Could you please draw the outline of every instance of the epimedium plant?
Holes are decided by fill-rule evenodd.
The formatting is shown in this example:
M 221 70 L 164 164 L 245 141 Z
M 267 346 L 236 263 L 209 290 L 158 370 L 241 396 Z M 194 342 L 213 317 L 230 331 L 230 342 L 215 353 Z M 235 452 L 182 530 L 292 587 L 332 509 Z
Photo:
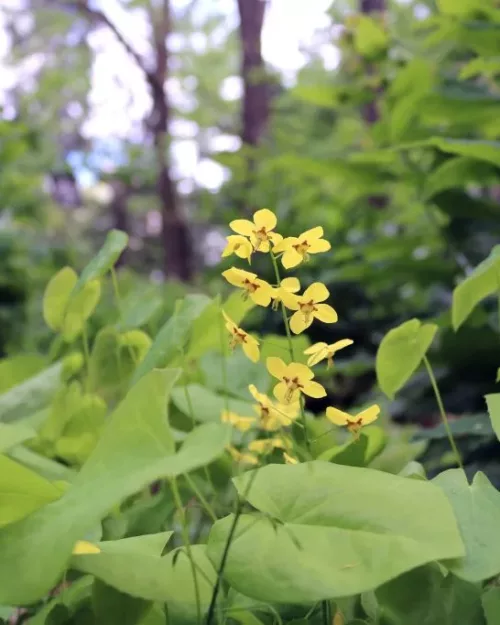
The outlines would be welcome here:
M 389 397 L 394 397 L 422 363 L 428 370 L 458 466 L 428 481 L 424 468 L 408 455 L 402 465 L 390 461 L 391 437 L 377 424 L 386 418 L 382 402 L 362 407 L 353 415 L 329 405 L 324 417 L 313 417 L 307 409 L 305 397 L 320 398 L 327 394 L 317 375 L 335 366 L 336 353 L 352 344 L 350 339 L 310 345 L 303 335 L 308 326 L 338 321 L 327 288 L 317 281 L 303 290 L 297 277 L 281 275 L 307 261 L 309 254 L 326 253 L 331 247 L 318 226 L 296 237 L 280 237 L 274 213 L 261 208 L 252 220 L 234 220 L 224 256 L 234 255 L 251 264 L 256 255 L 267 255 L 277 278 L 272 285 L 247 269 L 231 267 L 222 276 L 237 289 L 225 301 L 191 293 L 181 300 L 155 336 L 149 336 L 142 322 L 125 330 L 122 323 L 102 328 L 90 342 L 86 325 L 99 299 L 102 281 L 111 279 L 121 317 L 127 317 L 113 265 L 127 243 L 126 235 L 113 230 L 101 251 L 79 275 L 66 267 L 49 282 L 44 299 L 44 318 L 56 334 L 48 360 L 29 364 L 25 378 L 17 372 L 20 362 L 0 363 L 12 381 L 0 396 L 0 614 L 14 622 L 47 623 L 252 623 L 323 623 L 364 625 L 493 625 L 500 620 L 500 552 L 496 537 L 500 520 L 500 495 L 483 473 L 466 477 L 427 354 L 438 327 L 413 319 L 386 334 L 376 359 L 379 387 Z M 252 335 L 244 329 L 245 316 L 254 306 L 269 308 L 282 316 L 286 337 Z M 491 291 L 482 277 L 496 262 L 495 255 L 457 288 L 453 306 L 460 306 L 460 292 L 469 289 L 463 319 L 471 310 L 471 291 L 477 303 Z M 487 398 L 494 428 L 498 434 L 499 402 L 496 395 Z

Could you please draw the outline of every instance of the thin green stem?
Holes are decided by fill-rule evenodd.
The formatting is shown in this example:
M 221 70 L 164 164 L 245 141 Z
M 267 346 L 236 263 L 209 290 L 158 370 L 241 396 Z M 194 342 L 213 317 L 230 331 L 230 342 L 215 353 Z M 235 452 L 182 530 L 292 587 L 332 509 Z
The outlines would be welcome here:
M 295 361 L 292 337 L 285 305 L 281 302 L 281 308 L 284 325 L 289 347 L 291 361 Z M 306 417 L 304 407 L 304 403 L 301 396 L 300 405 L 301 420 L 303 425 L 304 437 L 307 451 L 311 456 L 311 447 L 308 435 Z M 278 288 L 281 282 L 281 278 L 277 260 L 272 251 L 270 253 Z
M 178 488 L 176 479 L 175 477 L 170 480 L 170 484 L 174 499 L 181 521 L 181 528 L 187 554 L 190 561 L 193 580 L 196 606 L 197 620 L 197 624 L 201 625 L 201 611 L 200 596 L 196 566 L 192 552 L 186 513 Z
M 423 361 L 424 363 L 431 382 L 438 406 L 443 424 L 445 428 L 449 441 L 451 447 L 459 466 L 462 470 L 464 469 L 461 457 L 457 447 L 451 430 L 442 399 L 435 376 L 428 358 L 424 354 Z
M 330 609 L 329 600 L 325 600 L 321 602 L 322 615 L 322 619 L 323 625 L 331 625 Z
M 192 478 L 187 474 L 183 474 L 189 486 L 202 505 L 205 510 L 214 523 L 218 520 L 216 515 L 213 509 L 207 500 L 201 492 Z

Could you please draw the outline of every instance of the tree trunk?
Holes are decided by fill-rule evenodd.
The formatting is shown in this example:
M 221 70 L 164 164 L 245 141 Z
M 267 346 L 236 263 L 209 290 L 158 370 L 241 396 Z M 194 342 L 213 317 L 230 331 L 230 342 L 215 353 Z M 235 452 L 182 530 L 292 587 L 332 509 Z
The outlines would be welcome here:
M 193 261 L 192 244 L 187 222 L 182 214 L 177 198 L 175 186 L 170 174 L 168 135 L 170 118 L 170 111 L 165 84 L 168 77 L 168 58 L 167 37 L 170 31 L 170 25 L 171 21 L 169 0 L 164 0 L 161 15 L 157 21 L 153 14 L 156 61 L 155 72 L 148 77 L 153 99 L 153 108 L 150 122 L 153 134 L 156 153 L 158 173 L 158 193 L 160 200 L 162 216 L 162 238 L 164 250 L 164 270 L 166 275 L 181 281 L 189 281 L 193 275 Z
M 239 28 L 241 45 L 241 75 L 243 82 L 243 97 L 241 115 L 241 139 L 244 145 L 253 148 L 258 146 L 266 130 L 269 118 L 270 108 L 270 86 L 265 76 L 265 68 L 261 46 L 261 38 L 266 4 L 265 0 L 238 0 L 238 6 L 240 18 Z M 246 178 L 243 191 L 244 196 L 248 195 L 252 185 L 251 181 L 255 167 L 255 160 L 250 153 L 248 156 Z M 252 209 L 248 205 L 248 199 L 242 197 L 242 210 L 249 213 Z

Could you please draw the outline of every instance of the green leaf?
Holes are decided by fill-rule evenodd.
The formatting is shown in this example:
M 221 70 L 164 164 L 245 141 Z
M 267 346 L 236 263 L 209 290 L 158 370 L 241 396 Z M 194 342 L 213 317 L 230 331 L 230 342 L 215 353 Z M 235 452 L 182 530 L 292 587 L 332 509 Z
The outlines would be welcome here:
M 482 597 L 482 604 L 487 623 L 487 625 L 498 625 L 500 622 L 500 587 L 492 587 L 485 592 Z
M 500 393 L 486 395 L 485 398 L 487 403 L 488 411 L 492 426 L 497 438 L 500 440 Z
M 0 394 L 5 392 L 15 386 L 20 384 L 29 378 L 39 373 L 46 367 L 47 363 L 46 358 L 37 354 L 19 354 L 10 358 L 0 360 Z
M 294 465 L 272 465 L 247 473 L 233 480 L 239 493 L 266 516 L 244 515 L 240 518 L 227 561 L 224 578 L 238 591 L 262 601 L 301 603 L 354 595 L 374 588 L 407 571 L 429 562 L 464 555 L 464 549 L 451 507 L 442 492 L 431 483 L 407 479 L 368 469 L 344 466 L 316 461 Z M 232 521 L 232 515 L 215 523 L 209 536 L 208 553 L 215 567 L 220 562 Z M 422 519 L 431 518 L 433 523 L 422 523 Z
M 141 543 L 152 538 L 158 542 L 159 534 L 158 538 L 146 536 L 99 543 L 101 554 L 73 556 L 71 566 L 85 572 L 90 573 L 121 592 L 147 600 L 167 603 L 169 616 L 174 623 L 193 622 L 196 618 L 196 604 L 191 564 L 184 546 L 161 557 L 162 546 L 155 551 L 141 549 Z M 192 545 L 191 549 L 196 569 L 202 615 L 208 609 L 216 576 L 215 570 L 207 557 L 205 545 Z M 163 546 L 167 539 L 163 536 Z
M 135 328 L 139 328 L 147 324 L 163 307 L 163 300 L 161 296 L 153 291 L 137 294 L 134 292 L 132 297 L 128 298 L 124 304 L 123 317 L 116 327 L 121 331 L 130 330 Z
M 62 329 L 65 317 L 67 305 L 71 294 L 78 280 L 77 273 L 70 267 L 68 266 L 63 268 L 52 277 L 45 290 L 43 298 L 43 314 L 45 322 L 51 329 L 57 332 Z
M 202 386 L 197 384 L 191 384 L 184 387 L 176 387 L 172 392 L 171 397 L 174 405 L 186 415 L 191 418 L 191 407 L 195 421 L 204 422 L 220 422 L 222 412 L 228 407 L 230 411 L 236 412 L 239 416 L 257 416 L 254 410 L 251 402 L 230 398 L 225 398 Z
M 61 490 L 40 476 L 7 457 L 0 455 L 0 527 L 21 519 L 45 504 L 58 499 L 61 495 Z
M 309 357 L 303 353 L 311 344 L 309 338 L 304 334 L 293 336 L 291 340 L 293 352 L 293 360 L 290 356 L 289 342 L 287 337 L 271 334 L 267 334 L 263 340 L 261 346 L 261 359 L 264 363 L 268 357 L 275 356 L 279 357 L 287 363 L 292 361 L 305 364 Z
M 429 198 L 446 189 L 455 188 L 462 188 L 471 183 L 480 181 L 484 183 L 492 180 L 495 175 L 495 169 L 492 165 L 466 157 L 459 157 L 457 158 L 451 158 L 430 172 L 425 181 L 425 196 Z
M 77 295 L 87 283 L 103 277 L 114 265 L 128 244 L 128 234 L 119 230 L 111 230 L 107 236 L 103 246 L 87 265 L 83 270 L 73 291 L 72 298 L 76 297 Z
M 0 422 L 0 452 L 3 452 L 22 443 L 27 440 L 34 438 L 36 435 L 36 431 L 29 426 L 22 423 L 6 424 Z
M 171 477 L 191 471 L 209 463 L 222 454 L 229 439 L 229 429 L 219 424 L 207 424 L 196 429 L 188 435 L 179 451 L 174 454 L 174 440 L 166 418 L 168 395 L 179 374 L 178 370 L 154 370 L 145 376 L 133 387 L 108 420 L 96 448 L 61 499 L 36 511 L 28 517 L 6 527 L 0 531 L 0 603 L 18 605 L 33 602 L 44 596 L 55 583 L 66 565 L 76 541 L 83 538 L 116 504 L 162 477 Z
M 371 58 L 382 52 L 387 48 L 388 42 L 388 36 L 381 23 L 374 18 L 364 15 L 358 15 L 354 31 L 354 46 L 357 52 L 364 57 Z
M 455 16 L 463 18 L 473 14 L 477 11 L 481 11 L 487 9 L 488 5 L 493 9 L 493 3 L 489 0 L 437 0 L 437 5 L 442 14 Z
M 166 322 L 157 335 L 151 347 L 136 370 L 133 379 L 133 384 L 154 368 L 164 366 L 180 355 L 185 348 L 193 323 L 212 302 L 206 295 L 193 294 L 185 297 L 185 299 L 177 302 L 176 309 L 171 318 Z
M 463 471 L 458 469 L 451 469 L 437 476 L 433 481 L 437 485 L 442 488 L 453 507 L 466 549 L 465 557 L 459 559 L 446 562 L 446 566 L 456 575 L 470 582 L 478 582 L 492 577 L 500 573 L 500 544 L 497 539 L 500 522 L 500 494 L 491 484 L 486 476 L 481 471 L 475 474 L 473 482 L 469 484 Z
M 138 625 L 143 622 L 143 618 L 153 607 L 151 602 L 136 598 L 121 592 L 102 582 L 97 579 L 94 582 L 92 592 L 92 605 L 95 616 L 96 625 Z
M 377 456 L 383 451 L 386 443 L 386 437 L 383 429 L 377 426 L 372 426 L 364 429 L 358 440 L 349 440 L 343 445 L 338 445 L 332 448 L 326 450 L 319 455 L 317 459 L 331 462 L 348 466 L 366 466 Z
M 379 387 L 391 400 L 397 391 L 407 382 L 418 367 L 430 346 L 438 328 L 435 324 L 423 324 L 417 319 L 411 319 L 388 332 L 382 340 L 379 347 L 376 358 L 376 371 Z
M 255 363 L 249 360 L 241 349 L 236 349 L 227 357 L 218 352 L 211 352 L 204 355 L 200 361 L 200 367 L 205 377 L 205 385 L 214 391 L 218 391 L 247 399 L 251 398 L 248 388 L 249 384 L 254 384 L 259 391 L 267 393 L 271 383 L 271 377 L 263 361 Z
M 92 280 L 85 283 L 77 293 L 72 295 L 65 312 L 64 319 L 61 330 L 64 340 L 69 343 L 73 342 L 82 332 L 86 322 L 94 311 L 99 301 L 101 293 L 101 285 L 99 280 Z
M 452 321 L 453 327 L 456 331 L 469 316 L 479 302 L 488 296 L 500 290 L 500 245 L 496 245 L 491 251 L 488 257 L 477 266 L 472 273 L 465 278 L 453 291 L 452 312 Z
M 26 380 L 21 384 L 12 388 L 0 396 L 0 421 L 9 422 L 28 416 L 48 405 L 55 394 L 60 384 L 60 379 L 62 367 L 62 363 L 56 363 L 36 375 Z
M 28 621 L 29 625 L 47 625 L 49 615 L 57 605 L 62 605 L 66 607 L 70 615 L 75 613 L 85 604 L 90 600 L 92 591 L 93 579 L 91 576 L 85 576 L 75 581 L 52 599 L 45 605 L 32 617 Z
M 74 476 L 74 471 L 65 465 L 47 458 L 23 446 L 18 446 L 10 450 L 8 454 L 11 458 L 40 475 L 51 481 L 71 481 Z

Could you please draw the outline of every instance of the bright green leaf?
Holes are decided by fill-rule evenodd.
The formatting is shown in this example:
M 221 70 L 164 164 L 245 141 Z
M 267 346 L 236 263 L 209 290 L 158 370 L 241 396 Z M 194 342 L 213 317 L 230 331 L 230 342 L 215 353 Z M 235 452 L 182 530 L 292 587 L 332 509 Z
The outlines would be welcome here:
M 191 408 L 195 421 L 201 422 L 220 422 L 221 414 L 227 407 L 232 411 L 242 416 L 257 416 L 255 412 L 251 401 L 246 401 L 230 398 L 225 398 L 209 389 L 197 384 L 191 384 L 184 387 L 176 387 L 172 392 L 171 398 L 176 407 L 189 417 L 191 417 Z
M 493 429 L 498 439 L 500 440 L 500 393 L 496 393 L 494 394 L 490 394 L 485 396 L 487 404 L 488 410 L 489 415 Z
M 295 465 L 271 465 L 234 479 L 238 492 L 266 516 L 242 515 L 229 554 L 225 571 L 226 580 L 237 590 L 262 601 L 300 603 L 353 595 L 372 589 L 401 574 L 425 563 L 463 555 L 464 549 L 451 507 L 442 492 L 431 483 L 407 479 L 368 469 L 344 466 L 317 461 Z M 209 535 L 208 554 L 215 566 L 219 563 L 233 518 L 232 515 L 217 522 Z M 432 517 L 433 523 L 421 521 Z
M 407 382 L 418 367 L 430 346 L 437 330 L 437 326 L 433 324 L 423 324 L 417 319 L 411 319 L 388 332 L 382 340 L 379 347 L 376 358 L 376 371 L 379 387 L 389 398 L 393 398 L 396 392 Z
M 498 625 L 500 622 L 500 587 L 492 587 L 483 594 L 482 599 L 483 608 L 487 621 L 487 625 Z
M 19 354 L 10 358 L 0 360 L 0 394 L 4 393 L 15 386 L 20 384 L 29 378 L 41 372 L 47 366 L 47 360 L 43 356 L 36 354 Z
M 22 443 L 27 440 L 34 438 L 36 435 L 36 431 L 31 427 L 22 423 L 6 424 L 0 422 L 0 452 L 3 452 Z
M 64 322 L 67 305 L 74 287 L 78 281 L 78 277 L 75 271 L 70 267 L 64 267 L 51 278 L 45 290 L 43 300 L 43 314 L 45 322 L 52 330 L 57 331 L 61 330 Z
M 354 46 L 357 52 L 364 57 L 371 58 L 384 51 L 388 44 L 388 36 L 381 23 L 374 18 L 366 15 L 358 15 L 356 24 L 354 30 Z
M 72 294 L 72 298 L 76 297 L 80 291 L 88 282 L 93 281 L 102 277 L 112 268 L 128 244 L 128 234 L 119 230 L 111 230 L 107 236 L 103 246 L 83 270 Z
M 76 339 L 82 332 L 87 320 L 93 313 L 99 301 L 101 293 L 101 285 L 99 280 L 92 280 L 85 283 L 82 287 L 76 294 L 72 295 L 66 309 L 62 326 L 62 335 L 65 341 L 70 343 Z

